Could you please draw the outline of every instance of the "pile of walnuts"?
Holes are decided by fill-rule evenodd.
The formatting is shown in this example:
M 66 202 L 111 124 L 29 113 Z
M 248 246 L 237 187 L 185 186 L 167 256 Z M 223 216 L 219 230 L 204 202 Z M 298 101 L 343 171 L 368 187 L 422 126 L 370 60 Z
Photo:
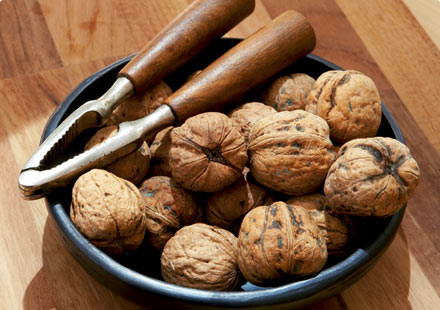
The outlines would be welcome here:
M 236 290 L 244 279 L 256 285 L 269 285 L 318 273 L 326 264 L 329 258 L 346 254 L 355 233 L 354 217 L 388 217 L 399 211 L 411 197 L 419 181 L 419 168 L 406 146 L 393 138 L 375 137 L 381 122 L 381 104 L 379 94 L 372 80 L 359 71 L 327 71 L 315 80 L 303 72 L 280 76 L 267 83 L 258 97 L 244 102 L 229 111 L 203 113 L 187 119 L 181 126 L 167 128 L 158 133 L 150 145 L 144 144 L 138 151 L 109 166 L 106 170 L 94 169 L 80 176 L 73 187 L 70 214 L 73 223 L 93 244 L 108 253 L 116 255 L 135 250 L 143 245 L 161 255 L 161 270 L 164 281 L 188 287 L 211 290 Z M 147 115 L 172 91 L 162 81 L 144 95 L 122 104 L 111 116 L 111 126 L 99 130 L 85 148 L 90 148 L 116 133 L 118 123 Z

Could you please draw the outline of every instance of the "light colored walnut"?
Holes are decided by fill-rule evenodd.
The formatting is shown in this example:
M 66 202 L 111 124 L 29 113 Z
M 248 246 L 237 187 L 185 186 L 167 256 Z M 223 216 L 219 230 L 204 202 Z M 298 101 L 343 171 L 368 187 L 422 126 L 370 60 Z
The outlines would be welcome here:
M 135 120 L 143 117 L 149 114 L 161 105 L 165 100 L 172 92 L 171 88 L 162 80 L 155 85 L 141 94 L 130 97 L 119 104 L 117 108 L 111 113 L 109 120 L 109 125 L 116 125 L 122 122 Z
M 249 173 L 247 168 L 246 171 L 237 181 L 221 190 L 213 193 L 206 201 L 206 206 L 205 210 L 207 223 L 226 229 L 237 235 L 241 224 L 241 222 L 246 213 L 258 206 L 270 204 L 275 200 L 266 188 L 257 183 L 250 173 Z
M 340 70 L 324 72 L 315 82 L 311 91 L 308 96 L 305 110 L 315 114 L 325 119 L 328 123 L 330 127 L 330 135 L 332 140 L 341 144 L 356 138 L 372 137 L 376 135 L 381 122 L 381 103 L 379 93 L 373 81 L 367 76 L 360 72 L 352 70 L 344 71 Z
M 342 255 L 347 249 L 349 242 L 353 239 L 354 229 L 351 219 L 347 215 L 336 212 L 329 207 L 326 197 L 324 195 L 317 193 L 291 198 L 286 201 L 287 204 L 295 206 L 301 206 L 308 210 L 317 224 L 326 241 L 328 256 Z
M 105 169 L 114 174 L 135 184 L 137 184 L 144 179 L 148 172 L 151 157 L 148 145 L 144 142 L 139 149 L 120 159 L 105 168 Z M 118 126 L 108 126 L 100 129 L 95 134 L 88 142 L 85 146 L 85 150 L 89 150 L 94 146 L 99 144 L 116 134 L 118 130 Z
M 171 145 L 171 138 L 170 134 L 173 127 L 171 126 L 164 129 L 157 133 L 153 141 L 150 146 L 151 158 L 150 167 L 150 171 L 152 175 L 157 176 L 166 176 L 171 177 L 171 169 L 169 163 L 170 158 L 169 156 L 169 152 Z
M 392 138 L 374 137 L 353 140 L 343 145 L 339 151 L 336 161 L 332 164 L 325 182 L 324 191 L 330 206 L 339 212 L 353 215 L 385 217 L 393 214 L 400 210 L 412 196 L 419 181 L 420 171 L 417 163 L 411 155 L 409 149 L 402 143 Z
M 329 138 L 329 127 L 323 119 L 311 113 L 301 110 L 279 112 L 265 117 L 256 122 L 251 131 L 248 149 L 250 158 L 249 165 L 252 174 L 258 182 L 274 190 L 291 195 L 302 195 L 314 192 L 321 187 L 331 164 L 335 158 L 335 154 L 332 150 L 332 143 Z
M 251 102 L 240 105 L 236 108 L 227 115 L 234 121 L 238 124 L 247 144 L 249 141 L 249 134 L 252 127 L 256 121 L 270 114 L 276 113 L 276 110 L 273 108 L 260 102 Z
M 171 132 L 170 165 L 172 173 L 172 177 L 186 188 L 192 191 L 215 192 L 231 184 L 239 178 L 247 162 L 247 158 L 246 144 L 238 126 L 232 120 L 222 113 L 214 112 L 207 112 L 192 117 L 186 120 L 182 126 L 174 128 Z
M 287 204 L 279 201 L 267 206 L 260 206 L 250 211 L 243 220 L 238 237 L 237 256 L 240 271 L 249 282 L 259 285 L 265 285 L 288 278 L 290 276 L 303 276 L 312 274 L 321 271 L 327 260 L 327 252 L 326 243 L 316 223 L 306 209 L 300 206 Z
M 143 181 L 140 187 L 140 191 L 143 195 L 145 202 L 146 225 L 148 233 L 146 239 L 149 244 L 154 248 L 161 251 L 166 243 L 181 227 L 202 221 L 203 217 L 201 208 L 196 202 L 191 192 L 185 189 L 173 179 L 165 176 L 155 176 Z
M 146 222 L 144 214 L 145 210 L 144 200 L 140 192 L 133 184 L 128 181 L 118 177 L 107 171 L 99 169 L 93 169 L 79 177 L 73 186 L 72 195 L 72 201 L 70 209 L 70 218 L 79 231 L 96 246 L 111 254 L 121 254 L 125 251 L 134 250 L 140 246 L 143 240 L 146 229 Z
M 304 73 L 295 73 L 281 76 L 274 80 L 262 94 L 262 102 L 270 106 L 274 107 L 275 110 L 280 111 L 291 111 L 299 109 L 304 110 L 307 101 L 307 97 L 313 86 L 315 79 Z
M 161 256 L 161 269 L 164 280 L 168 282 L 187 287 L 209 290 L 229 291 L 233 290 L 237 287 L 239 279 L 239 271 L 236 258 L 236 254 L 237 238 L 229 231 L 216 227 L 201 223 L 197 223 L 192 225 L 181 228 L 166 244 Z

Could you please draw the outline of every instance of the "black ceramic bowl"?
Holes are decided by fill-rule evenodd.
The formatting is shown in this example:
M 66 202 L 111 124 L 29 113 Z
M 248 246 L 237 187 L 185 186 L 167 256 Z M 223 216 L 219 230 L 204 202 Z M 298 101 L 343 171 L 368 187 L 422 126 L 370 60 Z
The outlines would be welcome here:
M 172 306 L 196 308 L 235 307 L 260 307 L 266 309 L 272 306 L 278 308 L 292 308 L 308 305 L 339 292 L 359 279 L 372 268 L 393 240 L 404 214 L 405 207 L 393 216 L 385 219 L 367 219 L 357 222 L 358 234 L 353 247 L 347 255 L 337 260 L 329 261 L 321 272 L 311 277 L 275 287 L 264 288 L 255 286 L 248 283 L 242 286 L 240 291 L 230 292 L 214 292 L 181 287 L 164 282 L 161 278 L 159 258 L 149 256 L 148 251 L 143 248 L 121 257 L 110 257 L 94 246 L 75 228 L 69 217 L 71 188 L 62 188 L 46 198 L 48 209 L 68 250 L 87 272 L 104 285 L 118 293 L 134 301 L 151 307 L 158 306 Z M 129 57 L 109 66 L 86 79 L 62 102 L 50 119 L 42 136 L 43 140 L 58 126 L 63 119 L 85 101 L 97 98 L 113 83 L 118 72 L 130 59 Z M 184 82 L 191 73 L 204 67 L 240 41 L 235 39 L 220 39 L 195 59 L 164 80 L 175 90 Z M 342 68 L 313 55 L 308 55 L 286 70 L 293 72 L 304 72 L 316 78 L 323 72 Z M 403 142 L 403 138 L 398 126 L 386 107 L 382 104 L 382 123 L 377 135 L 395 138 Z

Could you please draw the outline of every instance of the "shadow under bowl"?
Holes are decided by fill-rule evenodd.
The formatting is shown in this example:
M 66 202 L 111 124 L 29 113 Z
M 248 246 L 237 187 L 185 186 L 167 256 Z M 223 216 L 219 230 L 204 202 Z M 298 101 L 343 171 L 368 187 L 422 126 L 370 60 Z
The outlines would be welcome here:
M 163 281 L 160 275 L 160 263 L 158 255 L 149 255 L 147 250 L 143 248 L 121 257 L 111 257 L 90 243 L 75 227 L 68 216 L 71 200 L 71 186 L 56 191 L 46 198 L 46 205 L 65 246 L 71 254 L 86 271 L 99 282 L 119 294 L 137 303 L 151 307 L 166 306 L 175 306 L 181 308 L 199 308 L 203 309 L 223 307 L 247 307 L 267 309 L 273 307 L 279 309 L 301 307 L 315 303 L 322 299 L 338 293 L 358 280 L 372 268 L 390 245 L 399 227 L 405 211 L 405 206 L 393 216 L 383 219 L 367 219 L 359 221 L 357 230 L 361 232 L 368 227 L 368 233 L 358 235 L 351 250 L 348 254 L 338 259 L 330 260 L 322 271 L 310 277 L 275 287 L 260 287 L 247 283 L 242 286 L 240 291 L 228 292 L 207 291 L 177 286 Z M 74 89 L 58 107 L 49 120 L 42 135 L 42 141 L 71 113 L 83 103 L 99 97 L 114 83 L 117 74 L 132 57 L 130 56 L 117 62 L 90 76 Z M 193 60 L 166 78 L 165 82 L 174 90 L 178 89 L 192 73 L 205 67 L 241 40 L 237 39 L 219 39 Z M 307 73 L 315 79 L 324 72 L 330 70 L 341 70 L 343 69 L 317 56 L 310 54 L 289 67 L 284 71 Z M 394 138 L 404 143 L 400 128 L 382 102 L 382 122 L 377 135 Z

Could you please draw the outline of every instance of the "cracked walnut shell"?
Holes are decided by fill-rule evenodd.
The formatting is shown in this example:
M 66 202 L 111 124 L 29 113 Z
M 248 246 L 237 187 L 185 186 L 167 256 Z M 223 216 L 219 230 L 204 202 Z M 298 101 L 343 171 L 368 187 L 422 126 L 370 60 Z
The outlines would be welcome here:
M 201 221 L 203 216 L 201 208 L 196 202 L 191 192 L 185 189 L 178 183 L 174 180 L 166 176 L 154 176 L 142 182 L 140 189 L 145 201 L 145 210 L 147 231 L 146 240 L 152 247 L 160 251 L 162 250 L 165 244 L 181 227 Z
M 164 280 L 168 282 L 187 287 L 209 290 L 228 291 L 234 290 L 237 286 L 239 281 L 239 269 L 237 263 L 236 254 L 237 238 L 229 231 L 209 225 L 201 223 L 197 223 L 192 225 L 181 228 L 166 244 L 161 256 L 161 269 Z
M 324 72 L 315 82 L 311 91 L 308 96 L 305 110 L 315 114 L 325 119 L 330 127 L 330 135 L 332 140 L 342 144 L 356 138 L 372 137 L 376 135 L 381 122 L 381 103 L 379 93 L 373 81 L 367 76 L 360 72 L 352 70 L 343 71 L 339 70 Z
M 158 132 L 150 146 L 151 158 L 150 167 L 150 171 L 152 175 L 159 176 L 166 176 L 171 177 L 171 169 L 169 163 L 169 152 L 171 145 L 171 136 L 170 136 L 172 128 L 174 127 L 170 126 Z
M 247 155 L 246 144 L 238 126 L 229 118 L 224 114 L 217 112 L 206 112 L 187 119 L 182 126 L 174 128 L 171 132 L 170 165 L 173 178 L 186 188 L 192 191 L 213 192 L 220 190 L 238 179 L 242 173 L 248 158 Z
M 307 209 L 317 224 L 326 241 L 328 255 L 340 255 L 345 252 L 349 243 L 353 237 L 354 230 L 352 221 L 347 215 L 336 212 L 329 207 L 326 197 L 320 193 L 309 194 L 309 195 L 294 197 L 287 200 L 286 203 L 290 205 L 301 206 Z
M 339 212 L 352 215 L 386 217 L 392 215 L 401 209 L 412 196 L 419 181 L 420 174 L 418 164 L 411 155 L 409 150 L 403 143 L 391 138 L 376 137 L 372 138 L 356 139 L 346 143 L 341 147 L 336 160 L 332 165 L 325 181 L 324 191 L 330 206 Z
M 107 171 L 99 169 L 93 169 L 88 172 L 80 176 L 75 183 L 72 190 L 72 201 L 70 209 L 70 217 L 73 223 L 81 233 L 95 245 L 110 254 L 121 254 L 126 250 L 134 250 L 140 246 L 143 240 L 146 228 L 146 223 L 144 213 L 144 201 L 142 196 L 138 189 L 130 182 L 118 177 Z
M 148 172 L 150 160 L 150 151 L 148 145 L 144 142 L 139 149 L 120 159 L 105 168 L 108 171 L 135 184 L 137 184 L 144 179 Z M 118 130 L 118 126 L 108 126 L 100 129 L 95 134 L 88 142 L 85 146 L 85 150 L 89 150 L 94 146 L 99 144 L 116 134 Z
M 315 79 L 304 73 L 293 73 L 295 74 L 284 75 L 279 77 L 269 85 L 269 87 L 262 93 L 262 102 L 269 106 L 273 106 L 276 111 L 291 111 L 299 109 L 304 110 L 307 101 L 307 97 L 313 86 Z
M 327 261 L 327 250 L 325 241 L 316 223 L 306 209 L 300 206 L 292 205 L 279 201 L 270 205 L 257 207 L 249 212 L 243 220 L 238 237 L 237 254 L 239 268 L 246 280 L 257 285 L 266 285 L 295 276 L 303 276 L 315 273 L 321 270 Z
M 256 122 L 251 131 L 250 142 L 248 148 L 250 158 L 249 165 L 252 174 L 258 182 L 274 190 L 290 195 L 302 195 L 314 192 L 322 185 L 331 164 L 335 158 L 335 154 L 332 150 L 332 143 L 329 138 L 329 127 L 323 119 L 311 113 L 301 110 L 279 112 L 265 117 Z

